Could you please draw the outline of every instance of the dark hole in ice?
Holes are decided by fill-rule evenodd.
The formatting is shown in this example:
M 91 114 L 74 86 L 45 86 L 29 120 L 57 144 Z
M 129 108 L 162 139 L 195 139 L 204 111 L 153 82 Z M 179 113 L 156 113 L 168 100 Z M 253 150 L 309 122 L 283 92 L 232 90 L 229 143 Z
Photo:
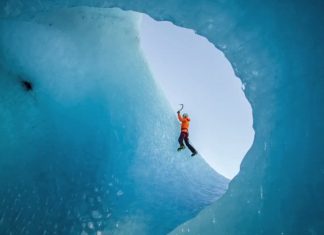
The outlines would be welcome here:
M 33 86 L 31 82 L 26 80 L 22 80 L 21 83 L 23 87 L 26 91 L 30 91 L 33 90 Z

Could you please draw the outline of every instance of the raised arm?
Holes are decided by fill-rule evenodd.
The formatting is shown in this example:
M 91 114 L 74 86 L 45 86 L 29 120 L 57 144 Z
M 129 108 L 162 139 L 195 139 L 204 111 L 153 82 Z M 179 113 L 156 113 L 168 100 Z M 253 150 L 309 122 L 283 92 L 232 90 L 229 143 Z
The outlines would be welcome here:
M 183 120 L 182 116 L 181 116 L 180 112 L 177 112 L 179 121 L 182 122 Z

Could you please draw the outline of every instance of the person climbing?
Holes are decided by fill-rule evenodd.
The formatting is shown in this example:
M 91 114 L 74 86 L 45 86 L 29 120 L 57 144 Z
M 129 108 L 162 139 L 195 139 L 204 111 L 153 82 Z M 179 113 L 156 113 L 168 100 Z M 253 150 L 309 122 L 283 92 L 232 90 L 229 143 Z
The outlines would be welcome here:
M 180 112 L 182 110 L 180 110 L 178 111 L 177 112 L 179 121 L 181 122 L 181 132 L 178 141 L 180 145 L 180 147 L 176 150 L 179 151 L 184 150 L 185 146 L 183 142 L 184 140 L 186 145 L 189 148 L 192 153 L 191 155 L 192 157 L 196 155 L 197 153 L 196 149 L 189 143 L 189 125 L 190 119 L 187 113 L 185 113 L 181 116 Z

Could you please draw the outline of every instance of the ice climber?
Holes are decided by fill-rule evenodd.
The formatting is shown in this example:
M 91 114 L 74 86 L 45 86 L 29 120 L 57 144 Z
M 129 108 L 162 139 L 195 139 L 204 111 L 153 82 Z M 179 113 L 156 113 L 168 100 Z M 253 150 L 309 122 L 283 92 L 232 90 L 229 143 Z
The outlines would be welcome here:
M 189 127 L 190 119 L 187 113 L 184 113 L 181 117 L 180 111 L 182 110 L 180 110 L 176 113 L 178 114 L 178 118 L 181 123 L 181 132 L 178 141 L 180 145 L 180 147 L 176 150 L 179 151 L 184 150 L 185 146 L 183 142 L 184 141 L 186 145 L 190 150 L 192 152 L 191 156 L 195 156 L 197 153 L 196 149 L 189 143 Z

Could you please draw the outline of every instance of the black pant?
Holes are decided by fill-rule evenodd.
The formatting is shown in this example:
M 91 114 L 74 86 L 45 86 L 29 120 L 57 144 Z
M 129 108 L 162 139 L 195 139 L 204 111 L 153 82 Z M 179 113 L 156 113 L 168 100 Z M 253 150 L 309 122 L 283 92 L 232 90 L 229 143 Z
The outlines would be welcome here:
M 178 141 L 180 145 L 180 146 L 184 146 L 183 140 L 184 140 L 187 147 L 189 148 L 192 153 L 196 153 L 197 152 L 193 146 L 189 143 L 189 133 L 185 132 L 181 132 L 181 133 L 179 137 Z

